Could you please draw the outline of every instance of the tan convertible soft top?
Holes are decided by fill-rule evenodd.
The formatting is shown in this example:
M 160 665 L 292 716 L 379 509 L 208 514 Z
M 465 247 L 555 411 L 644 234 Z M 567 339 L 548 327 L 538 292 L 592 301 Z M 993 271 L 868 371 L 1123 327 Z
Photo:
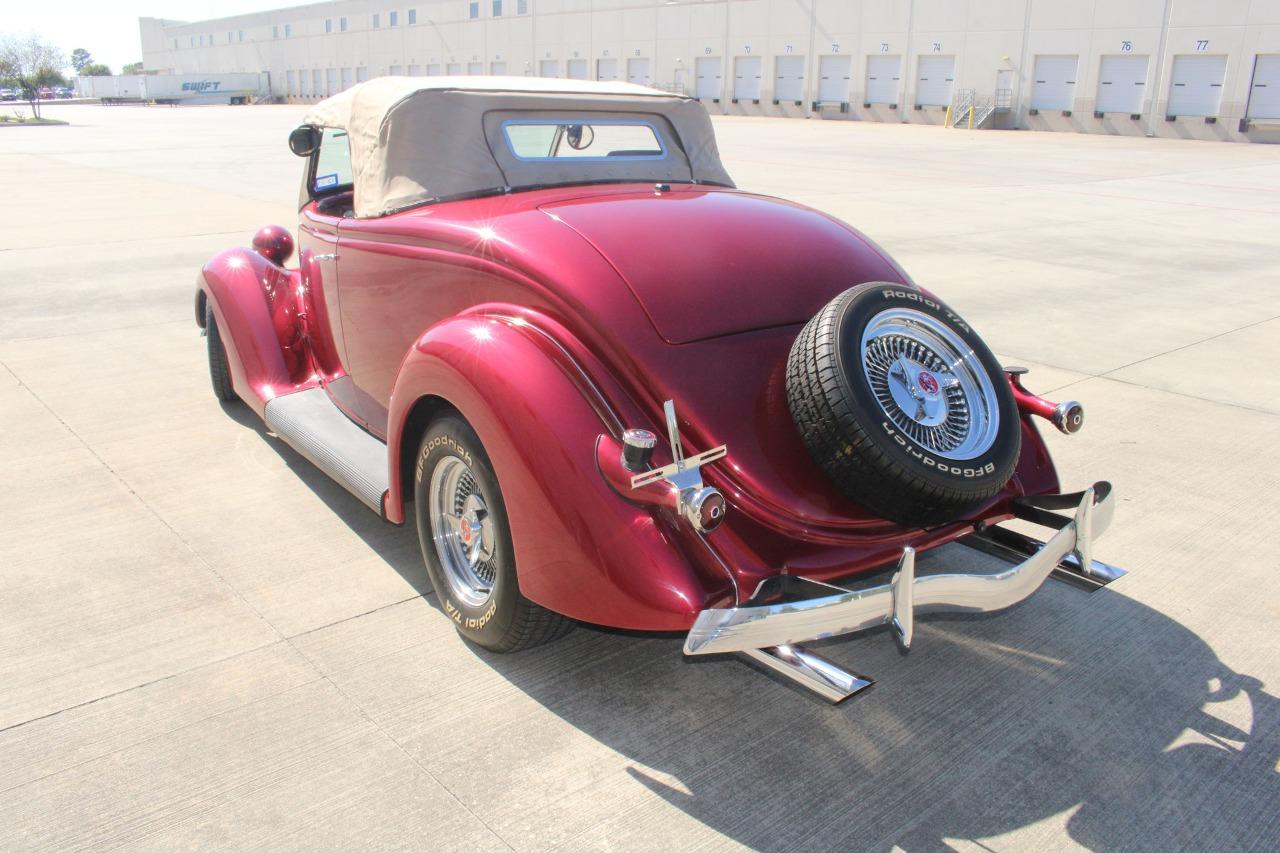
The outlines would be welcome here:
M 376 216 L 432 200 L 545 185 L 616 180 L 699 182 L 733 186 L 720 161 L 709 117 L 700 103 L 687 97 L 627 83 L 524 77 L 377 77 L 315 104 L 305 115 L 304 125 L 344 129 L 349 133 L 357 217 Z M 509 120 L 621 119 L 644 118 L 663 142 L 666 157 L 648 159 L 532 160 L 517 158 L 503 139 L 502 123 Z

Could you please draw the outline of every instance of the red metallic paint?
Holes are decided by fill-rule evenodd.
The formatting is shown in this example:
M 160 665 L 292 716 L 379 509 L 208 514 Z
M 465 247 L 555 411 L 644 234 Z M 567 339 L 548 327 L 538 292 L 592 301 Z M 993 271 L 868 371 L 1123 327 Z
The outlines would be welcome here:
M 431 205 L 376 219 L 355 220 L 323 214 L 311 203 L 300 212 L 300 271 L 288 273 L 247 249 L 225 252 L 204 268 L 203 283 L 227 338 L 234 383 L 260 414 L 270 396 L 323 382 L 339 407 L 387 442 L 390 485 L 383 514 L 400 524 L 421 425 L 413 415 L 423 403 L 452 405 L 473 425 L 493 463 L 507 503 L 522 591 L 532 600 L 575 618 L 616 627 L 683 631 L 703 607 L 747 598 L 764 577 L 783 571 L 824 579 L 852 575 L 894 560 L 904 545 L 927 549 L 964 535 L 976 521 L 1005 519 L 1012 497 L 1056 491 L 1058 479 L 1041 438 L 1026 416 L 1018 471 L 1000 496 L 969 518 L 929 531 L 902 528 L 871 514 L 841 495 L 804 449 L 787 409 L 784 374 L 787 354 L 800 325 L 835 295 L 857 283 L 882 279 L 911 285 L 903 270 L 858 232 L 814 210 L 737 191 L 678 185 L 657 194 L 649 184 L 549 189 Z M 704 538 L 676 519 L 666 496 L 633 492 L 609 462 L 624 427 L 643 427 L 665 436 L 660 404 L 674 398 L 687 453 L 727 443 L 730 455 L 703 471 L 729 502 L 725 523 Z M 669 451 L 660 440 L 653 465 L 670 461 Z
M 294 250 L 294 240 L 287 230 L 279 226 L 270 225 L 265 226 L 255 233 L 252 242 L 252 246 L 255 251 L 274 264 L 283 265 L 291 257 Z

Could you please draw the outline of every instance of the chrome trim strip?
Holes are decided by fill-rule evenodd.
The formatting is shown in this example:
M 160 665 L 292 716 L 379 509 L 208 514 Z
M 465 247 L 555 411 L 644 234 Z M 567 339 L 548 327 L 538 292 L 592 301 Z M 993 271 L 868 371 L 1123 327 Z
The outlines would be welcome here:
M 900 641 L 909 646 L 915 615 L 936 612 L 992 612 L 1011 607 L 1032 595 L 1067 556 L 1075 556 L 1087 567 L 1093 538 L 1107 530 L 1114 512 L 1114 496 L 1109 483 L 1099 483 L 1083 492 L 1068 496 L 1053 496 L 1038 503 L 1054 507 L 1075 503 L 1074 518 L 1052 515 L 1062 528 L 1037 551 L 1020 564 L 995 574 L 937 574 L 914 579 L 914 554 L 905 551 L 892 581 L 888 584 L 800 601 L 745 607 L 702 610 L 687 636 L 683 652 L 689 655 L 740 652 L 790 645 L 852 633 L 892 623 Z

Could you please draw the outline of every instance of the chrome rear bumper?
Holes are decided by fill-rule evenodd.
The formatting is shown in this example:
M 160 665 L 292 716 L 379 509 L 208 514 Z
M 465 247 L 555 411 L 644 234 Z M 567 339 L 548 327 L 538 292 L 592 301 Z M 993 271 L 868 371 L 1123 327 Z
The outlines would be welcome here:
M 1081 493 L 1021 498 L 1013 507 L 1016 517 L 1058 530 L 1046 543 L 994 526 L 958 541 L 1007 559 L 1016 554 L 1023 561 L 997 574 L 937 574 L 915 577 L 915 550 L 905 548 L 889 584 L 854 590 L 782 575 L 764 582 L 752 600 L 772 602 L 701 611 L 687 637 L 683 651 L 688 655 L 740 652 L 837 702 L 872 683 L 796 645 L 888 625 L 905 649 L 911 646 L 915 615 L 937 612 L 981 613 L 1002 610 L 1029 598 L 1053 573 L 1076 575 L 1096 588 L 1124 574 L 1123 570 L 1092 560 L 1092 542 L 1108 528 L 1115 510 L 1111 485 L 1102 481 Z M 1071 518 L 1054 511 L 1075 509 Z

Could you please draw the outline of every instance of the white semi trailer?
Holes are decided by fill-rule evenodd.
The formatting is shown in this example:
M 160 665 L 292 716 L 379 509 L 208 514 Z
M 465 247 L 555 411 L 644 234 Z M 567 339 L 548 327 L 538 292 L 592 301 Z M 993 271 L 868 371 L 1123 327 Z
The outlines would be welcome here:
M 102 99 L 103 103 L 226 104 L 247 103 L 270 96 L 269 74 L 265 72 L 233 73 L 128 75 L 77 78 L 76 87 L 81 97 Z

